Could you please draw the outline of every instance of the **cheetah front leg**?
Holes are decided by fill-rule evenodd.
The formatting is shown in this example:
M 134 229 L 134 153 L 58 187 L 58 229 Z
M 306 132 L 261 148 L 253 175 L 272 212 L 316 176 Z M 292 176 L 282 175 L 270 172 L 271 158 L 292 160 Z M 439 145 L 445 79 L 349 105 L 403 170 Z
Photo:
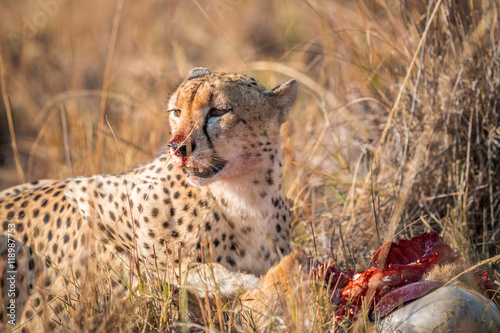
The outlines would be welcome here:
M 265 331 L 270 329 L 270 327 L 280 327 L 279 331 L 286 328 L 281 325 L 285 322 L 295 322 L 298 326 L 294 328 L 299 332 L 310 332 L 312 321 L 314 316 L 311 312 L 312 307 L 310 303 L 314 301 L 314 294 L 311 290 L 313 284 L 310 278 L 310 269 L 311 263 L 309 258 L 302 252 L 294 252 L 286 256 L 275 266 L 270 269 L 265 275 L 261 277 L 261 287 L 257 289 L 247 290 L 240 297 L 242 307 L 241 310 L 249 328 Z

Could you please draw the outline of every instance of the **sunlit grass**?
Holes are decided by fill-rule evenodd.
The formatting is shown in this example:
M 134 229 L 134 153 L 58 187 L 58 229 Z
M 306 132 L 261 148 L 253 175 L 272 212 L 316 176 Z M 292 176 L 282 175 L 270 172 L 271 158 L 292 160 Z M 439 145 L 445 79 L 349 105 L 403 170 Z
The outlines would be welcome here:
M 500 108 L 497 95 L 500 88 L 500 55 L 498 11 L 493 1 L 343 1 L 271 1 L 255 2 L 238 0 L 141 2 L 104 2 L 95 0 L 84 2 L 69 1 L 49 10 L 32 1 L 5 2 L 0 5 L 4 91 L 10 104 L 0 103 L 0 162 L 0 189 L 17 184 L 23 173 L 27 181 L 121 171 L 151 158 L 169 139 L 165 99 L 191 67 L 204 66 L 216 71 L 248 73 L 270 88 L 294 76 L 301 84 L 301 93 L 289 120 L 282 129 L 285 186 L 294 213 L 292 245 L 318 259 L 335 260 L 342 267 L 364 269 L 370 265 L 371 255 L 383 241 L 413 236 L 434 228 L 468 261 L 485 260 L 491 276 L 498 282 L 498 264 L 492 259 L 499 255 L 499 220 Z M 135 283 L 124 281 L 128 295 L 114 295 L 111 280 L 119 278 L 111 271 L 107 281 L 96 281 L 78 315 L 68 306 L 68 311 L 78 325 L 98 318 L 103 324 L 83 326 L 82 330 L 119 331 L 253 331 L 252 321 L 241 318 L 241 304 L 217 296 L 199 299 L 174 286 L 169 279 L 152 279 L 134 272 Z M 322 286 L 311 287 L 307 300 L 293 300 L 282 325 L 298 333 L 304 328 L 306 312 L 315 332 L 332 331 L 335 310 Z M 10 106 L 17 146 L 11 146 L 7 116 Z M 368 329 L 367 316 L 355 326 Z M 347 320 L 341 327 L 347 330 L 354 324 Z M 278 330 L 278 324 L 269 326 L 269 332 Z M 22 172 L 16 167 L 17 153 Z

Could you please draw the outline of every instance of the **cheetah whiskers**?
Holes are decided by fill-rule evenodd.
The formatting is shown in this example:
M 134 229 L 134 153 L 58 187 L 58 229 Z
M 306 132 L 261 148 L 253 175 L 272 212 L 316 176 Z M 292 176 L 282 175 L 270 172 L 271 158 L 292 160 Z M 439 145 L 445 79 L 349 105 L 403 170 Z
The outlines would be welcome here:
M 208 168 L 215 170 L 217 170 L 221 168 L 226 162 L 226 161 L 216 154 L 214 154 L 211 160 L 208 165 Z

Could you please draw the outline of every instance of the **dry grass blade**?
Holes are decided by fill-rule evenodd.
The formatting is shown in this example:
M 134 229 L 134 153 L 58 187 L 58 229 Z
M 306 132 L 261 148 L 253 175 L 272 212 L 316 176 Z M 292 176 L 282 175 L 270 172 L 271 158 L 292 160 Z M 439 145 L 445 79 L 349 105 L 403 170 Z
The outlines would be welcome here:
M 407 169 L 404 174 L 403 183 L 399 193 L 399 195 L 395 203 L 395 207 L 388 225 L 387 231 L 385 234 L 384 241 L 393 241 L 393 237 L 395 236 L 400 223 L 401 218 L 404 207 L 405 206 L 413 184 L 417 174 L 420 170 L 423 161 L 433 132 L 437 121 L 436 117 L 426 128 L 418 140 L 418 144 L 412 160 L 407 165 Z
M 104 127 L 104 121 L 106 109 L 106 105 L 111 73 L 112 61 L 115 48 L 116 42 L 123 4 L 123 0 L 117 0 L 116 8 L 112 26 L 111 35 L 109 43 L 103 82 L 101 99 L 99 109 L 99 117 L 97 134 L 96 155 L 97 156 L 94 171 L 96 174 L 100 173 L 100 167 L 103 149 L 103 140 L 104 140 L 102 132 Z
M 72 170 L 71 151 L 71 147 L 69 138 L 68 127 L 67 114 L 66 109 L 64 105 L 61 105 L 60 108 L 61 125 L 62 127 L 63 141 L 65 153 L 65 156 L 66 164 L 68 168 L 68 172 L 71 177 L 72 175 Z
M 318 99 L 323 100 L 324 98 L 328 105 L 333 106 L 338 105 L 335 98 L 332 93 L 328 91 L 319 84 L 313 79 L 309 77 L 305 74 L 291 67 L 281 63 L 276 62 L 262 61 L 254 62 L 248 64 L 249 67 L 255 70 L 264 71 L 274 71 L 297 79 L 302 85 L 306 87 L 317 95 Z
M 373 164 L 372 169 L 376 168 L 377 162 L 380 157 L 381 150 L 386 140 L 387 134 L 390 129 L 392 125 L 392 120 L 397 114 L 399 110 L 402 96 L 405 91 L 409 81 L 410 77 L 419 54 L 420 49 L 422 48 L 423 44 L 427 37 L 428 32 L 441 4 L 441 0 L 438 0 L 431 15 L 429 19 L 426 23 L 426 27 L 418 44 L 416 48 L 412 59 L 407 69 L 406 75 L 402 83 L 397 96 L 395 100 L 392 108 L 389 114 L 389 117 L 381 134 L 380 143 L 374 155 Z
M 3 52 L 1 44 L 0 47 L 0 81 L 3 101 L 4 103 L 7 116 L 9 132 L 11 139 L 11 146 L 13 151 L 14 157 L 19 183 L 25 183 L 25 176 L 22 167 L 17 146 L 16 138 L 12 116 L 12 112 L 11 108 L 5 80 L 6 71 L 5 66 L 3 59 Z

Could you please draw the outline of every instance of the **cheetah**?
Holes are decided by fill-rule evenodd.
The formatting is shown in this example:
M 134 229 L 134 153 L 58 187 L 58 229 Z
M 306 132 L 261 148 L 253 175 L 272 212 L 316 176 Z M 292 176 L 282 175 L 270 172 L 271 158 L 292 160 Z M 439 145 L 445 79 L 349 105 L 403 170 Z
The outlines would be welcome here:
M 134 269 L 131 258 L 137 258 L 144 268 L 160 275 L 178 274 L 181 269 L 188 270 L 187 286 L 196 292 L 210 292 L 216 289 L 231 298 L 245 290 L 259 289 L 261 282 L 259 278 L 284 256 L 290 253 L 291 214 L 282 185 L 282 166 L 279 133 L 296 99 L 299 85 L 294 78 L 268 91 L 254 79 L 242 74 L 213 73 L 205 68 L 193 68 L 170 97 L 167 110 L 172 136 L 168 146 L 150 161 L 122 173 L 97 175 L 23 185 L 0 193 L 0 256 L 0 267 L 4 308 L 0 322 L 19 327 L 25 333 L 32 327 L 52 329 L 65 320 L 60 316 L 63 307 L 71 304 L 78 292 L 77 287 L 84 285 L 109 264 L 117 271 Z M 14 314 L 10 309 L 13 302 L 17 308 Z

